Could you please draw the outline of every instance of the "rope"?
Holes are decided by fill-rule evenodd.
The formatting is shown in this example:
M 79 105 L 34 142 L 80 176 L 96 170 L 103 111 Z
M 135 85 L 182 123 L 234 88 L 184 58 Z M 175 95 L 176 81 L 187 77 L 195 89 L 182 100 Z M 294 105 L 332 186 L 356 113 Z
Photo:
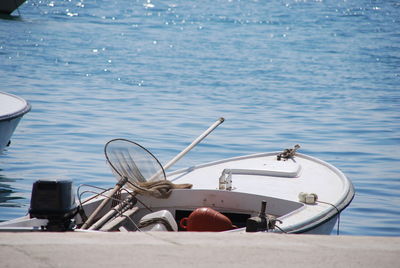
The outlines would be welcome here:
M 317 202 L 330 205 L 336 209 L 338 213 L 338 217 L 337 230 L 337 235 L 339 235 L 340 231 L 339 229 L 340 225 L 340 215 L 341 211 L 334 205 L 328 202 L 321 201 L 317 200 L 319 201 L 315 201 Z
M 89 187 L 96 188 L 94 189 L 102 190 L 101 194 L 105 193 L 107 191 L 111 189 L 106 189 L 99 187 L 86 184 L 81 184 L 77 189 L 77 195 L 79 203 L 78 211 L 84 223 L 87 219 L 88 218 L 83 209 L 83 204 L 97 197 L 99 195 L 96 191 L 95 195 L 83 202 L 82 201 L 82 195 L 88 192 L 89 191 L 82 191 L 84 192 L 80 193 L 80 188 L 84 186 Z
M 106 194 L 103 193 L 105 192 L 100 193 L 94 192 L 96 191 L 87 190 L 81 193 L 81 195 L 82 195 L 86 193 L 90 193 L 94 194 L 94 196 L 90 198 L 90 201 L 91 200 L 100 196 L 107 198 L 111 200 L 114 200 L 120 202 L 120 200 L 116 199 L 112 196 L 111 197 L 106 195 Z M 89 200 L 84 200 L 86 201 L 81 204 L 88 202 Z
M 174 231 L 174 230 L 167 221 L 166 221 L 162 219 L 152 219 L 145 222 L 140 223 L 138 227 L 139 228 L 143 228 L 148 226 L 152 224 L 155 224 L 160 223 L 164 225 L 168 231 Z
M 141 231 L 138 225 L 129 217 L 125 215 L 120 215 L 123 217 L 124 217 L 131 222 L 136 229 L 136 231 L 141 232 Z
M 170 181 L 166 180 L 158 180 L 160 181 L 141 182 L 137 182 L 137 184 L 129 183 L 126 185 L 130 188 L 136 192 L 134 193 L 136 193 L 144 195 L 149 195 L 158 198 L 165 199 L 169 197 L 172 191 L 172 189 L 188 189 L 192 188 L 192 184 L 175 184 Z
M 327 202 L 316 200 L 315 202 L 321 203 L 329 205 L 333 207 L 337 210 L 338 214 L 336 215 L 338 215 L 337 230 L 337 235 L 341 234 L 340 233 L 340 215 L 341 211 L 334 205 L 328 202 Z M 278 228 L 281 232 L 285 233 L 289 233 L 287 232 L 282 229 L 277 225 L 275 223 L 274 228 Z M 283 223 L 281 221 L 277 220 L 279 223 Z
M 108 189 L 95 186 L 86 184 L 81 184 L 77 189 L 77 194 L 80 205 L 81 206 L 85 203 L 90 201 L 91 200 L 95 198 L 99 195 L 97 192 L 95 196 L 93 196 L 87 200 L 86 199 L 83 203 L 81 200 L 83 194 L 87 192 L 87 191 L 80 193 L 80 188 L 83 187 L 91 187 L 102 191 L 101 194 L 105 193 L 106 192 L 113 188 L 108 188 Z
M 277 225 L 275 225 L 275 228 L 279 229 L 280 231 L 286 234 L 288 234 L 288 232 L 287 232 L 281 228 Z
M 277 155 L 277 160 L 279 161 L 283 158 L 285 160 L 289 159 L 290 158 L 294 157 L 294 156 L 296 152 L 300 147 L 300 145 L 296 144 L 293 149 L 286 149 L 281 153 Z

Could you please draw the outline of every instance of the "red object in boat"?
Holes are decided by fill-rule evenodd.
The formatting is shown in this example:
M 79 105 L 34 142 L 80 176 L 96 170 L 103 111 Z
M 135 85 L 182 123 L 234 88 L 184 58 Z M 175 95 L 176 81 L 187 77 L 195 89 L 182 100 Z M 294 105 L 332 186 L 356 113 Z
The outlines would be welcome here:
M 231 220 L 227 217 L 219 212 L 207 207 L 201 207 L 203 208 L 198 208 L 191 213 L 188 218 L 182 218 L 180 222 L 180 226 L 184 229 L 188 231 L 211 232 L 217 232 L 231 230 L 236 228 L 236 226 L 233 226 Z

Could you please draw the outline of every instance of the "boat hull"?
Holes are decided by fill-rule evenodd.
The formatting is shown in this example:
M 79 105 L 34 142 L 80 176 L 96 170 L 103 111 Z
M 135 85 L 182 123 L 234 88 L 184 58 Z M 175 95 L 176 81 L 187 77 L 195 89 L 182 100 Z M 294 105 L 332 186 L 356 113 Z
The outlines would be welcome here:
M 14 95 L 6 93 L 0 92 L 0 102 L 1 106 L 0 113 L 0 154 L 8 144 L 9 145 L 11 138 L 21 119 L 24 115 L 30 111 L 31 107 L 29 103 L 23 99 Z
M 155 211 L 169 211 L 178 224 L 183 217 L 186 216 L 192 211 L 199 207 L 208 207 L 222 212 L 231 217 L 236 211 L 236 222 L 234 222 L 239 228 L 227 232 L 246 232 L 245 221 L 247 217 L 257 216 L 259 212 L 257 210 L 261 201 L 266 200 L 272 209 L 269 211 L 270 215 L 278 218 L 282 215 L 293 213 L 302 209 L 303 204 L 298 203 L 286 200 L 242 193 L 230 193 L 225 191 L 213 190 L 173 190 L 169 199 L 163 200 L 143 196 L 139 197 L 140 203 L 146 204 L 145 206 L 137 205 L 141 208 L 130 218 L 134 222 L 139 222 L 139 220 L 149 213 L 148 209 Z M 23 217 L 6 222 L 0 223 L 0 232 L 39 231 L 43 230 L 42 226 L 46 224 L 48 220 L 32 218 L 28 215 Z M 305 234 L 313 234 L 328 235 L 332 233 L 338 218 L 339 212 L 327 220 L 303 226 L 298 226 L 298 229 L 293 231 L 276 229 L 269 231 L 276 233 Z M 83 206 L 86 215 L 90 215 L 98 206 L 103 201 L 104 197 L 98 197 Z M 99 217 L 104 215 L 111 210 L 110 202 L 99 215 Z M 82 224 L 82 219 L 79 214 L 74 218 L 78 225 Z M 130 224 L 128 220 L 125 227 L 134 231 L 135 226 Z M 123 194 L 121 199 L 126 199 L 129 195 Z M 237 219 L 241 215 L 246 215 L 246 217 Z M 189 200 L 183 204 L 182 200 Z M 76 231 L 86 231 L 84 230 L 76 229 Z M 186 231 L 181 229 L 180 231 Z
M 5 14 L 9 15 L 10 14 L 26 1 L 27 0 L 2 0 L 0 3 L 0 14 Z
M 303 154 L 298 154 L 294 157 L 283 162 L 277 162 L 276 153 L 265 153 L 222 160 L 180 170 L 167 174 L 167 179 L 175 183 L 188 183 L 193 184 L 193 189 L 172 189 L 167 198 L 160 198 L 144 193 L 135 195 L 136 202 L 130 205 L 135 207 L 131 214 L 114 218 L 119 225 L 119 218 L 125 221 L 124 225 L 105 228 L 102 219 L 114 210 L 111 201 L 99 210 L 98 214 L 94 213 L 107 196 L 110 196 L 111 190 L 96 196 L 91 196 L 83 201 L 82 211 L 74 218 L 76 225 L 81 227 L 88 215 L 96 214 L 97 218 L 92 226 L 92 230 L 111 231 L 121 230 L 130 231 L 136 231 L 142 219 L 150 213 L 161 212 L 169 214 L 178 224 L 198 208 L 209 208 L 230 218 L 236 228 L 226 232 L 241 232 L 250 231 L 248 223 L 267 213 L 269 220 L 277 220 L 271 228 L 260 230 L 278 233 L 301 234 L 331 234 L 337 222 L 341 212 L 350 204 L 354 196 L 354 188 L 351 182 L 338 169 L 323 161 Z M 318 193 L 319 199 L 312 202 L 300 200 L 299 195 L 307 190 L 311 193 Z M 125 190 L 119 195 L 120 200 L 127 200 L 131 193 Z M 262 208 L 266 203 L 266 211 L 262 212 Z M 129 207 L 127 213 L 134 208 Z M 255 231 L 260 231 L 257 226 Z

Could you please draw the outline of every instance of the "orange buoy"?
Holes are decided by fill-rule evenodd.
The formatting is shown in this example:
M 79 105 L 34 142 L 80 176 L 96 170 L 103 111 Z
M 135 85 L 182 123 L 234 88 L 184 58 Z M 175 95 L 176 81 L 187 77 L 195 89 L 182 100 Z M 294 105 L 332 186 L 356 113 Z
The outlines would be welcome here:
M 231 230 L 236 228 L 236 226 L 233 226 L 231 221 L 229 218 L 217 211 L 207 207 L 201 207 L 203 208 L 198 208 L 191 213 L 188 217 L 182 218 L 180 222 L 180 226 L 184 229 L 188 231 L 211 232 L 217 232 Z

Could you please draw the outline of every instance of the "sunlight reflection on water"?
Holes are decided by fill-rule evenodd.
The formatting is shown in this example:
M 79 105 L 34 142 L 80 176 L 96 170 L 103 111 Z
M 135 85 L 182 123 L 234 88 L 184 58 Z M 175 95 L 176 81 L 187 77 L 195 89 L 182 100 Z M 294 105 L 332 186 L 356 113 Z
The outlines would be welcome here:
M 35 180 L 45 178 L 70 178 L 77 184 L 90 183 L 106 187 L 116 183 L 104 161 L 103 146 L 109 139 L 120 137 L 136 141 L 149 149 L 165 164 L 221 115 L 228 120 L 174 167 L 179 168 L 228 157 L 267 151 L 278 151 L 298 143 L 302 145 L 301 152 L 320 158 L 338 167 L 354 182 L 357 193 L 353 202 L 341 216 L 341 233 L 351 235 L 399 235 L 400 174 L 399 166 L 399 117 L 400 41 L 397 32 L 400 7 L 389 1 L 322 1 L 273 1 L 267 4 L 254 1 L 216 1 L 210 2 L 182 1 L 166 4 L 156 1 L 45 1 L 27 2 L 20 8 L 21 16 L 0 20 L 0 89 L 20 96 L 30 101 L 34 108 L 22 120 L 14 136 L 12 146 L 0 157 L 0 221 L 25 214 L 29 206 L 31 185 Z

